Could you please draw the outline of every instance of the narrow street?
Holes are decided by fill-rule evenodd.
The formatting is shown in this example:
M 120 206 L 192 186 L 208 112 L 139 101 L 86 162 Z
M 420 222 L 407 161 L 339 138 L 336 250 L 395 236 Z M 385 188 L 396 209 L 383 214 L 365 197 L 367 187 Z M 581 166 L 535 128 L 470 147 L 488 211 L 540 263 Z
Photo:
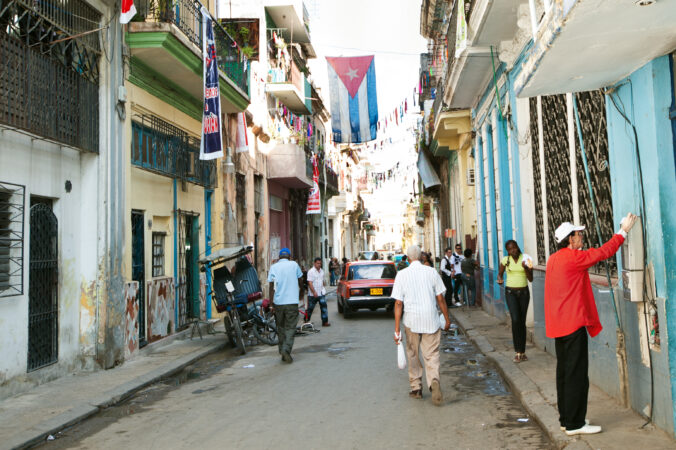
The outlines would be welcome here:
M 551 448 L 548 439 L 506 387 L 494 368 L 463 335 L 453 330 L 442 337 L 442 386 L 446 403 L 440 408 L 433 406 L 428 392 L 422 401 L 408 398 L 407 371 L 396 369 L 396 352 L 391 339 L 392 315 L 383 311 L 361 311 L 348 321 L 336 313 L 335 294 L 329 294 L 329 312 L 332 326 L 317 333 L 297 337 L 291 366 L 279 362 L 276 347 L 252 346 L 246 355 L 238 357 L 232 349 L 210 355 L 176 376 L 145 389 L 118 406 L 109 408 L 81 423 L 56 435 L 54 441 L 46 442 L 38 448 L 119 448 L 123 445 L 145 448 L 385 448 L 395 446 L 403 448 Z M 315 311 L 314 323 L 318 323 L 319 312 Z

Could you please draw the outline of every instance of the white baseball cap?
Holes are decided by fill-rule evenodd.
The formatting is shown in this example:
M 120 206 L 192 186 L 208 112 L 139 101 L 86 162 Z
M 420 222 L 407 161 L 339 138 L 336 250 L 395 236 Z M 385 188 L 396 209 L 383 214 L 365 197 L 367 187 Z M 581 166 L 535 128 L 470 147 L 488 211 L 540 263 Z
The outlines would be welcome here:
M 559 243 L 570 234 L 575 231 L 580 231 L 585 229 L 585 226 L 581 226 L 575 225 L 569 222 L 564 222 L 556 229 L 555 234 L 555 238 L 558 244 Z

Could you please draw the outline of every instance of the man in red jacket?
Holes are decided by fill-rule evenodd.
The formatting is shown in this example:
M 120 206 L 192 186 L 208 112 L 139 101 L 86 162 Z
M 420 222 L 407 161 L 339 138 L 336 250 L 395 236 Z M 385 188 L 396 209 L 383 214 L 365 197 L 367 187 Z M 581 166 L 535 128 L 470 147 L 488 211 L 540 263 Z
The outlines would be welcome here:
M 613 256 L 619 249 L 636 220 L 636 216 L 630 213 L 620 222 L 620 231 L 601 247 L 582 250 L 584 226 L 577 226 L 565 221 L 556 229 L 555 236 L 559 250 L 550 257 L 547 263 L 545 283 L 545 320 L 547 337 L 554 338 L 557 358 L 556 378 L 557 390 L 557 400 L 561 427 L 569 435 L 598 433 L 602 431 L 600 426 L 591 425 L 585 420 L 589 385 L 588 376 L 588 343 L 587 332 L 592 337 L 598 335 L 602 328 L 598 315 L 588 272 L 589 268 L 599 262 Z

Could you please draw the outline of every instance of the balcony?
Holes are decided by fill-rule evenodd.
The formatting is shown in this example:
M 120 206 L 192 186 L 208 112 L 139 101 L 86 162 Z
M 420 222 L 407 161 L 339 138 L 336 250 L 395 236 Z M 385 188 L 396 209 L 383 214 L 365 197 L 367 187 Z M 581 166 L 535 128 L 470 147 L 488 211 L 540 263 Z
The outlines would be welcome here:
M 273 148 L 268 155 L 267 168 L 268 166 L 268 179 L 272 180 L 285 187 L 296 189 L 302 189 L 312 187 L 312 167 L 311 162 L 308 167 L 308 159 L 302 146 L 292 143 L 285 144 L 280 143 Z
M 285 41 L 302 44 L 301 45 L 309 58 L 316 58 L 316 54 L 311 43 L 309 20 L 309 14 L 303 1 L 295 0 L 266 0 L 265 10 L 280 32 Z
M 326 175 L 324 174 L 324 170 L 320 168 L 320 176 L 319 178 L 320 184 L 326 187 L 327 194 L 334 195 L 339 194 L 338 176 L 333 170 L 326 166 Z
M 433 139 L 439 144 L 431 149 L 435 157 L 448 156 L 449 151 L 458 151 L 470 142 L 472 127 L 470 110 L 458 110 L 442 112 L 436 117 Z
M 132 165 L 151 172 L 199 185 L 208 188 L 216 187 L 217 178 L 216 160 L 199 160 L 200 142 L 199 138 L 194 137 L 155 116 L 143 115 L 132 118 L 132 138 L 131 159 Z
M 165 0 L 142 0 L 135 2 L 138 12 L 133 21 L 129 23 L 126 40 L 131 52 L 132 72 L 129 80 L 152 91 L 155 84 L 160 82 L 167 87 L 163 91 L 172 91 L 192 97 L 193 105 L 199 107 L 198 115 L 200 114 L 203 95 L 202 22 L 201 3 L 193 0 L 174 0 L 170 3 Z M 213 24 L 220 75 L 221 106 L 224 112 L 231 113 L 243 111 L 249 103 L 249 77 L 248 62 L 245 62 L 233 40 L 215 19 Z M 194 117 L 196 111 L 191 111 Z
M 101 15 L 83 0 L 73 0 L 56 7 L 50 2 L 32 2 L 24 0 L 2 0 L 0 6 L 0 82 L 0 130 L 6 126 L 11 129 L 22 130 L 40 138 L 89 152 L 99 152 L 99 63 L 101 51 L 97 34 L 86 34 L 91 28 L 91 23 L 99 23 Z M 69 39 L 75 35 L 82 36 L 77 39 Z
M 446 81 L 445 96 L 445 103 L 452 108 L 470 108 L 485 87 L 486 81 L 486 74 L 492 72 L 493 56 L 496 67 L 500 64 L 496 50 L 499 44 L 504 41 L 512 41 L 518 30 L 518 19 L 525 7 L 525 0 L 504 0 L 499 2 L 487 0 L 473 0 L 462 21 L 461 10 L 463 3 L 459 2 L 458 9 L 452 13 L 458 15 L 458 31 L 464 27 L 465 33 L 459 32 L 454 57 L 454 61 Z M 495 54 L 491 55 L 491 45 L 494 49 Z
M 265 91 L 273 95 L 289 109 L 296 114 L 301 115 L 311 114 L 311 108 L 309 107 L 311 100 L 306 100 L 306 90 L 309 85 L 306 80 L 304 75 L 300 70 L 296 64 L 292 61 L 288 70 L 278 68 L 270 69 L 268 75 L 268 80 Z
M 659 1 L 643 6 L 634 0 L 615 0 L 611 1 L 589 0 L 530 0 L 533 46 L 515 83 L 516 92 L 522 97 L 594 90 L 614 84 L 653 59 L 670 52 L 676 47 L 676 9 L 673 2 Z
M 348 198 L 347 198 L 349 194 L 343 192 L 338 195 L 333 197 L 328 200 L 328 207 L 327 207 L 329 215 L 333 215 L 344 212 L 348 209 Z

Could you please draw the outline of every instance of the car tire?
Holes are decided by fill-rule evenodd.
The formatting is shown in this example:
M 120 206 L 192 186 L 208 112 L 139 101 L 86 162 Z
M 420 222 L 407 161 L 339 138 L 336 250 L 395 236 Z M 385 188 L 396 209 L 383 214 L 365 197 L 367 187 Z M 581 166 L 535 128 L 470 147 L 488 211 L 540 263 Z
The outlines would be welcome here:
M 343 315 L 345 319 L 351 318 L 352 316 L 353 311 L 350 307 L 349 305 L 345 304 L 343 306 Z
M 343 307 L 342 303 L 342 299 L 341 297 L 337 297 L 337 301 L 336 301 L 338 313 L 343 313 L 344 308 Z

